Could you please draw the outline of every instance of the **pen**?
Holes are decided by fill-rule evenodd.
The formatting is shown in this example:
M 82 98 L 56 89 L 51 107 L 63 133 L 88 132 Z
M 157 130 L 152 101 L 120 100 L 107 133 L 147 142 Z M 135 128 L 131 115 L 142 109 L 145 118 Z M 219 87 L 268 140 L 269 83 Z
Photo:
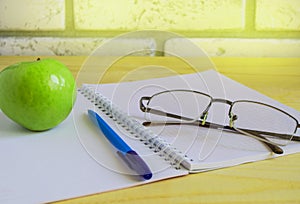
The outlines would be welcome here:
M 121 158 L 128 166 L 128 167 L 134 171 L 145 180 L 149 180 L 152 176 L 151 170 L 150 169 L 143 159 L 130 147 L 124 142 L 121 138 L 104 120 L 95 112 L 91 110 L 88 110 L 88 114 L 90 118 L 94 123 L 97 127 L 99 127 L 102 132 L 104 135 L 113 146 L 118 150 L 117 153 Z

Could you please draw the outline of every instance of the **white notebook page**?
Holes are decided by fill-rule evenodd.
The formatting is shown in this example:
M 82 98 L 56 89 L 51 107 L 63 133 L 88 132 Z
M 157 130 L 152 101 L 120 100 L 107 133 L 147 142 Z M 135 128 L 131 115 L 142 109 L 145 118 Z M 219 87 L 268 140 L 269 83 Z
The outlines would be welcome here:
M 243 99 L 257 101 L 272 105 L 286 111 L 295 117 L 300 121 L 300 113 L 297 111 L 255 91 L 224 76 L 212 70 L 198 74 L 193 74 L 146 80 L 134 82 L 126 82 L 118 84 L 102 84 L 97 86 L 97 90 L 102 94 L 110 99 L 125 111 L 131 116 L 141 121 L 145 121 L 143 112 L 139 108 L 139 99 L 144 96 L 150 96 L 161 91 L 176 89 L 191 89 L 207 93 L 215 98 L 221 98 L 233 101 Z M 193 160 L 190 167 L 191 172 L 198 171 L 202 171 L 245 163 L 279 156 L 270 152 L 264 144 L 257 140 L 240 134 L 236 134 L 204 128 L 198 128 L 194 126 L 174 126 L 150 126 L 149 128 L 158 134 L 173 146 L 184 152 L 187 156 Z M 228 110 L 229 106 L 225 104 L 215 104 L 210 110 L 210 114 L 207 120 L 221 124 L 228 125 Z M 288 145 L 281 148 L 286 152 L 281 156 L 300 151 L 300 142 L 292 142 Z
M 186 175 L 188 173 L 185 169 L 177 170 L 175 169 L 160 157 L 156 156 L 146 148 L 140 145 L 136 145 L 137 141 L 132 141 L 128 142 L 132 147 L 144 157 L 147 157 L 147 162 L 153 172 L 153 178 L 147 181 L 140 181 L 127 174 L 127 166 L 123 164 L 121 159 L 116 156 L 116 152 L 113 147 L 109 144 L 89 119 L 87 115 L 87 109 L 93 107 L 88 101 L 79 94 L 75 105 L 73 111 L 65 121 L 51 130 L 43 132 L 31 132 L 21 127 L 10 120 L 0 111 L 0 161 L 1 165 L 0 176 L 0 203 L 12 204 L 16 203 L 43 203 L 77 197 L 140 185 L 151 182 L 176 176 Z

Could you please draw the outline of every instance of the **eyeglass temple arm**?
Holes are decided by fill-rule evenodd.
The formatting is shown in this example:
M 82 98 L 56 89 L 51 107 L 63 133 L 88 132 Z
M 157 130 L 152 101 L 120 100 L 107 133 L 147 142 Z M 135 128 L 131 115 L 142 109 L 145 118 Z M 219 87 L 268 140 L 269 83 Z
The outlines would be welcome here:
M 177 119 L 187 120 L 188 121 L 192 121 L 193 119 L 166 112 L 150 108 L 146 108 L 143 102 L 144 101 L 148 101 L 152 98 L 150 97 L 142 97 L 140 100 L 140 107 L 141 111 L 146 112 L 150 112 L 153 114 L 165 116 Z M 254 133 L 255 134 L 261 134 L 268 135 L 276 137 L 285 138 L 290 138 L 290 135 L 288 135 L 276 133 L 262 131 L 245 129 L 241 129 L 241 130 Z M 207 122 L 207 120 L 204 124 L 203 121 L 199 120 L 200 125 L 205 126 L 221 128 L 232 130 L 234 129 L 229 126 L 224 126 L 213 123 Z M 293 136 L 292 140 L 295 141 L 300 141 L 300 136 Z M 297 128 L 300 128 L 300 124 L 297 124 Z
M 217 129 L 223 129 L 231 131 L 232 133 L 241 134 L 241 133 L 235 130 L 229 126 L 224 126 L 212 123 L 207 122 L 203 125 L 204 124 L 200 121 L 195 121 L 197 122 L 189 123 L 183 123 L 186 125 L 196 125 L 200 127 L 204 127 L 209 128 L 209 127 Z M 265 141 L 267 140 L 269 140 L 268 139 L 260 135 L 259 135 L 252 132 L 250 133 L 256 137 L 253 137 L 258 139 L 260 138 L 264 140 L 266 140 L 264 141 L 260 140 L 259 141 L 263 142 L 271 151 L 277 154 L 282 154 L 283 152 L 283 150 L 278 146 L 274 144 Z M 182 124 L 181 122 L 177 122 L 177 123 L 172 122 L 170 123 L 153 123 L 153 125 L 175 125 Z M 148 126 L 152 124 L 151 122 L 144 122 L 143 125 Z
M 150 99 L 150 97 L 142 97 L 140 101 L 140 109 L 144 112 L 150 112 L 153 114 L 155 114 L 169 117 L 179 119 L 190 121 L 193 121 L 193 119 L 166 112 L 150 108 L 146 108 L 144 104 L 143 105 L 143 101 L 149 101 Z M 276 133 L 270 132 L 261 131 L 255 130 L 245 129 L 239 128 L 242 130 L 248 132 L 253 132 L 251 133 L 262 135 L 260 134 L 268 135 L 276 137 L 285 138 L 290 138 L 290 135 Z M 235 131 L 234 129 L 229 126 L 223 126 L 218 124 L 207 122 L 207 120 L 204 124 L 203 121 L 199 120 L 194 122 L 199 122 L 201 126 L 206 127 L 221 128 Z M 292 139 L 294 141 L 300 141 L 300 136 L 293 136 Z M 298 123 L 297 128 L 300 128 L 300 124 L 299 125 Z
M 249 136 L 254 138 L 262 142 L 273 152 L 277 154 L 282 154 L 284 153 L 283 149 L 278 146 L 275 144 L 271 143 L 268 139 L 268 138 L 265 137 L 255 133 L 254 131 L 246 131 L 248 132 L 244 131 L 237 130 L 235 131 L 240 132 L 247 136 Z
M 238 132 L 229 126 L 224 126 L 212 123 L 207 122 L 204 124 L 200 121 L 195 121 L 197 122 L 189 123 L 183 123 L 186 125 L 197 125 L 197 126 L 209 128 L 210 127 L 217 129 L 223 129 L 232 131 L 232 133 L 240 134 L 242 133 Z M 278 146 L 274 144 L 260 140 L 258 140 L 264 143 L 271 151 L 277 154 L 282 154 L 283 152 L 283 150 Z M 177 123 L 172 122 L 170 123 L 153 123 L 153 125 L 175 125 L 182 124 L 181 122 L 177 122 Z M 264 140 L 266 140 L 268 139 L 264 137 L 259 135 L 255 134 L 252 132 L 251 134 L 255 135 L 255 137 L 260 138 Z M 148 126 L 152 124 L 151 122 L 144 122 L 143 125 Z

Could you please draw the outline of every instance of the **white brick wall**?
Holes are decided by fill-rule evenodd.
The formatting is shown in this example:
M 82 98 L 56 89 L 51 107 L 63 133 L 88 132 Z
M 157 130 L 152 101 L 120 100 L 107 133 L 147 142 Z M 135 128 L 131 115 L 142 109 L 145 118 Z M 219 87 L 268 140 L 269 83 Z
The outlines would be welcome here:
M 111 39 L 105 38 L 60 38 L 38 37 L 27 38 L 23 37 L 6 37 L 4 38 L 0 38 L 0 54 L 3 55 L 70 55 L 88 55 L 92 54 L 94 50 L 101 46 L 105 43 L 109 42 L 109 46 L 106 48 L 104 54 L 102 51 L 101 55 L 123 55 L 123 53 L 127 53 L 134 52 L 138 50 L 143 51 L 139 53 L 133 53 L 136 55 L 147 55 L 152 56 L 155 54 L 156 46 L 155 42 L 152 38 L 134 39 L 114 39 L 112 42 Z
M 193 38 L 195 39 L 190 39 L 190 41 L 201 48 L 208 56 L 237 57 L 300 57 L 300 40 L 280 39 L 236 39 L 220 38 L 216 39 L 208 38 Z M 196 56 L 199 54 L 192 51 L 184 40 L 175 38 L 167 41 L 165 45 L 165 50 L 167 54 L 173 54 L 179 53 L 183 56 Z
M 300 0 L 257 0 L 256 7 L 256 30 L 291 30 L 300 31 Z M 299 35 L 300 37 L 300 32 Z
M 65 29 L 65 0 L 0 0 L 0 29 L 3 30 L 57 30 L 61 30 Z
M 157 1 L 141 0 L 137 1 L 127 0 L 114 1 L 110 0 L 92 0 L 86 1 L 78 0 L 74 0 L 74 13 L 79 14 L 75 16 L 75 25 L 77 29 L 100 30 L 123 30 L 144 29 L 183 30 L 197 30 L 216 29 L 220 30 L 225 29 L 242 29 L 244 26 L 244 0 L 215 0 L 203 1 L 195 0 Z
M 300 0 L 187 0 L 84 0 L 0 0 L 0 55 L 89 55 L 97 46 L 119 34 L 139 30 L 161 30 L 175 32 L 187 37 L 200 46 L 211 56 L 242 56 L 265 57 L 299 57 L 300 23 Z M 162 49 L 165 45 L 167 50 L 180 51 L 187 55 L 193 55 L 178 39 L 170 40 L 166 42 L 164 36 L 156 35 L 137 38 L 123 41 L 108 53 L 115 55 L 127 49 L 133 49 L 140 46 L 144 48 L 157 48 Z M 153 55 L 154 51 L 144 53 L 145 55 Z

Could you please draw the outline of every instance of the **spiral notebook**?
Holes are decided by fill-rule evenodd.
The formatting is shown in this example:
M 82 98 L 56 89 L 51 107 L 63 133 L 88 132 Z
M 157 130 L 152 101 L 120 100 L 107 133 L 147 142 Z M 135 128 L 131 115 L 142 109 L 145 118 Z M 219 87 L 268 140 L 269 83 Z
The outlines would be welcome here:
M 144 127 L 141 123 L 145 120 L 143 112 L 139 108 L 139 99 L 143 96 L 149 96 L 160 91 L 170 89 L 193 89 L 208 93 L 213 96 L 230 100 L 245 99 L 262 101 L 285 110 L 300 120 L 299 112 L 267 97 L 211 70 L 206 72 L 139 81 L 114 84 L 86 84 L 79 88 L 75 105 L 71 114 L 62 124 L 49 131 L 33 133 L 22 128 L 7 118 L 0 111 L 0 152 L 0 161 L 1 165 L 0 178 L 0 203 L 43 203 L 77 197 L 140 185 L 179 176 L 184 176 L 190 173 L 212 170 L 275 157 L 262 143 L 254 139 L 236 134 L 226 133 L 212 130 L 208 131 L 192 126 Z M 120 159 L 112 146 L 89 119 L 87 112 L 88 108 L 96 111 L 123 139 L 131 147 L 137 152 L 149 166 L 153 174 L 152 179 L 145 181 L 136 180 L 129 169 Z M 224 122 L 224 107 L 215 106 L 213 110 L 214 120 Z M 294 142 L 284 147 L 284 155 L 299 152 L 300 144 Z
M 127 141 L 135 147 L 140 149 L 139 153 L 145 157 L 145 160 L 163 160 L 165 165 L 169 165 L 175 169 L 186 169 L 188 172 L 193 173 L 232 166 L 244 163 L 267 159 L 279 156 L 273 153 L 261 142 L 255 139 L 239 134 L 230 133 L 218 130 L 202 128 L 186 125 L 156 126 L 144 127 L 142 124 L 145 119 L 144 114 L 139 107 L 139 101 L 142 96 L 150 96 L 161 91 L 176 89 L 191 89 L 208 93 L 212 95 L 216 98 L 225 98 L 231 100 L 245 99 L 264 102 L 275 106 L 299 116 L 298 112 L 275 101 L 228 78 L 212 70 L 198 74 L 192 74 L 140 81 L 136 82 L 128 82 L 117 84 L 86 84 L 79 90 L 79 94 L 86 98 L 86 108 L 92 108 L 105 118 L 110 125 Z M 228 118 L 226 110 L 226 104 L 209 111 L 214 115 L 212 120 L 216 121 L 227 122 Z M 300 151 L 300 142 L 291 142 L 289 145 L 282 147 L 284 151 L 283 155 Z M 95 147 L 89 149 L 94 149 L 98 146 L 96 141 L 88 141 L 86 138 L 81 141 Z M 104 159 L 99 157 L 100 153 L 90 151 L 91 155 L 100 162 Z M 162 166 L 152 166 L 154 172 L 159 171 Z

